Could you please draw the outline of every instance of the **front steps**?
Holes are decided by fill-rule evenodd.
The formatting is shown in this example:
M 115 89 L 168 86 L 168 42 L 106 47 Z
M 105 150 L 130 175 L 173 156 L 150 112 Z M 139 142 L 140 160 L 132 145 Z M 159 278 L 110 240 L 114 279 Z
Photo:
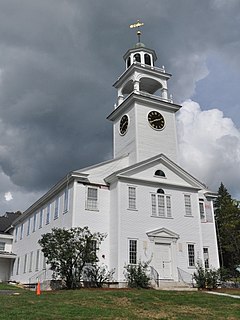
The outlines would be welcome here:
M 165 290 L 182 291 L 195 291 L 199 290 L 197 288 L 193 288 L 190 284 L 187 284 L 182 282 L 178 282 L 171 280 L 159 280 L 159 286 L 154 286 L 154 289 L 159 290 Z

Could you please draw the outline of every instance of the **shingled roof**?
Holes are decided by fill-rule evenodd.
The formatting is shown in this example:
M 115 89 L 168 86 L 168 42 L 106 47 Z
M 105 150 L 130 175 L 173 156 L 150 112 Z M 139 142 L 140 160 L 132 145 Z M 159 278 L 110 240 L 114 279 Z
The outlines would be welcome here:
M 19 211 L 15 212 L 6 212 L 5 215 L 1 216 L 0 217 L 0 233 L 9 233 L 9 231 L 8 231 L 11 226 L 13 221 L 21 215 L 21 212 Z

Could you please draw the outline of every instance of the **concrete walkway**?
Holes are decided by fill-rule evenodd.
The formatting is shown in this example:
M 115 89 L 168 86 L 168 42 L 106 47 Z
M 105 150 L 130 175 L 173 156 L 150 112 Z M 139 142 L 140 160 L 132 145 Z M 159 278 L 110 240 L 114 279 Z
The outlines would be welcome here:
M 15 292 L 12 290 L 0 290 L 0 295 L 20 295 L 20 293 L 16 292 Z
M 238 295 L 233 295 L 225 293 L 213 292 L 208 292 L 206 293 L 217 295 L 231 297 L 233 298 L 240 299 L 240 296 Z

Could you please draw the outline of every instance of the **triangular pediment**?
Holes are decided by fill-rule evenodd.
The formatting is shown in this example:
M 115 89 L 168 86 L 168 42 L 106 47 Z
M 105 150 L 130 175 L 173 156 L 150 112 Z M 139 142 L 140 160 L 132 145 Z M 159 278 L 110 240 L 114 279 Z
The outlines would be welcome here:
M 156 156 L 122 169 L 112 174 L 104 180 L 109 183 L 117 179 L 123 179 L 130 180 L 134 183 L 150 183 L 158 185 L 178 186 L 181 187 L 197 189 L 198 190 L 207 189 L 205 185 L 191 175 L 178 165 L 172 161 L 167 157 L 163 154 L 159 154 L 161 155 Z M 160 176 L 156 175 L 157 170 L 161 170 L 165 176 Z
M 179 239 L 179 235 L 172 231 L 168 229 L 163 227 L 164 228 L 161 228 L 147 232 L 147 236 L 152 240 L 155 238 L 158 238 Z

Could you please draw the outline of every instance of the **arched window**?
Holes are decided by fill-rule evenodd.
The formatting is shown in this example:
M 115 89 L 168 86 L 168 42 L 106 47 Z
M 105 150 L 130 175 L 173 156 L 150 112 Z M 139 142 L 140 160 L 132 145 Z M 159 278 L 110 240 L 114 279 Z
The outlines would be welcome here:
M 129 68 L 131 63 L 131 61 L 130 57 L 128 57 L 127 62 L 127 68 Z
M 157 192 L 159 194 L 164 194 L 165 193 L 163 189 L 158 189 Z
M 149 54 L 145 54 L 144 57 L 145 64 L 150 65 L 151 65 L 151 58 Z
M 141 58 L 139 53 L 138 53 L 134 55 L 134 58 L 136 62 L 141 62 Z
M 155 176 L 165 177 L 165 173 L 161 170 L 158 170 L 155 172 Z

